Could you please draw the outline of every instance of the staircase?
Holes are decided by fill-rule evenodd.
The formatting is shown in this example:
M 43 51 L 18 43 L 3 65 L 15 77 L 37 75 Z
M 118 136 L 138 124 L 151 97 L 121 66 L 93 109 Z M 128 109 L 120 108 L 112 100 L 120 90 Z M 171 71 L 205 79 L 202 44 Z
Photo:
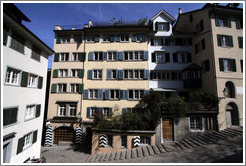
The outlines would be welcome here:
M 133 158 L 141 158 L 145 156 L 149 156 L 157 154 L 170 152 L 184 150 L 190 149 L 194 147 L 211 144 L 221 140 L 225 140 L 231 137 L 233 137 L 243 135 L 243 128 L 239 127 L 235 128 L 228 128 L 224 130 L 219 132 L 217 131 L 210 131 L 201 135 L 198 135 L 183 139 L 183 140 L 171 142 L 165 142 L 165 143 L 152 146 L 149 145 L 125 151 L 110 152 L 106 153 L 100 154 L 91 155 L 86 158 L 85 162 L 104 162 L 117 160 L 121 160 Z

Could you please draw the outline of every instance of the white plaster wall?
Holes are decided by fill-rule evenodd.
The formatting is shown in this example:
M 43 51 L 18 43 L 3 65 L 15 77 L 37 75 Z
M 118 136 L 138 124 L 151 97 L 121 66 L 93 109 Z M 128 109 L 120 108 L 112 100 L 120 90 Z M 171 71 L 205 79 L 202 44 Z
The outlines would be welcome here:
M 156 81 L 150 80 L 149 83 L 149 87 L 152 88 L 165 88 L 170 89 L 183 90 L 183 81 L 181 80 L 175 81 L 177 80 L 160 81 Z
M 164 32 L 160 31 L 155 34 L 155 36 L 170 36 L 172 33 L 172 26 L 170 21 L 167 16 L 163 15 L 165 14 L 160 14 L 153 22 L 153 29 L 155 32 L 155 23 L 158 22 L 169 22 L 170 23 L 169 26 L 170 26 L 169 29 L 171 29 L 167 32 Z

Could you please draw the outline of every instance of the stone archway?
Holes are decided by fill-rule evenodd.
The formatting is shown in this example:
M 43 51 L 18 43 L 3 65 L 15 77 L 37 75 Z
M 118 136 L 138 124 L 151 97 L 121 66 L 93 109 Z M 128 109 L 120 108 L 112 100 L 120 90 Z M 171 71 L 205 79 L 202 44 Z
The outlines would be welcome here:
M 226 121 L 227 127 L 234 126 L 239 126 L 239 113 L 238 108 L 236 104 L 232 102 L 231 102 L 227 104 L 226 109 Z

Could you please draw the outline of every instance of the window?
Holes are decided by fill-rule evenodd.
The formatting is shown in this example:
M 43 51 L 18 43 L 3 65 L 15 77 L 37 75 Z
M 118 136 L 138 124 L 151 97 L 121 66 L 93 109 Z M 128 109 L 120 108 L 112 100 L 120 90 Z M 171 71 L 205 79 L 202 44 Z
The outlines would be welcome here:
M 59 103 L 58 106 L 58 116 L 76 116 L 77 110 L 77 103 L 73 102 L 68 102 L 70 103 Z
M 59 69 L 59 77 L 67 77 L 68 75 L 68 70 L 66 69 Z
M 199 79 L 200 77 L 200 71 L 198 70 L 187 70 L 189 71 L 185 71 L 184 74 L 184 78 L 185 80 L 190 79 Z
M 152 70 L 150 73 L 150 80 L 171 80 L 171 79 L 173 80 L 178 79 L 182 79 L 181 76 L 181 72 L 179 71 L 174 72 L 168 71 L 160 71 Z
M 108 56 L 107 60 L 110 61 L 116 61 L 116 58 L 117 52 L 108 52 Z
M 124 70 L 124 79 L 143 79 L 144 77 L 144 70 Z
M 220 70 L 220 71 L 229 72 L 236 72 L 236 63 L 235 59 L 231 59 L 219 58 Z
M 32 58 L 38 61 L 40 61 L 41 50 L 35 46 L 32 47 L 32 51 L 31 58 Z
M 57 35 L 57 39 L 56 42 L 57 44 L 62 43 L 70 43 L 70 35 Z
M 181 52 L 177 53 L 174 53 L 173 56 L 173 62 L 176 63 L 191 63 L 192 61 L 191 57 L 191 53 L 188 53 Z
M 78 77 L 79 69 L 71 69 L 71 77 Z
M 241 70 L 242 74 L 243 72 L 243 60 L 240 60 Z
M 127 51 L 125 52 L 124 53 L 124 60 L 143 60 L 143 56 L 144 52 L 142 51 Z
M 110 42 L 111 40 L 111 35 L 109 34 L 104 34 L 103 37 L 103 42 Z
M 107 79 L 117 79 L 118 78 L 118 74 L 117 70 L 115 70 L 107 69 Z
M 60 53 L 59 60 L 60 61 L 68 61 L 69 57 L 69 53 Z
M 171 72 L 171 79 L 174 80 L 181 80 L 182 79 L 181 74 L 181 72 Z
M 120 148 L 127 148 L 127 136 L 125 135 L 121 135 L 120 139 L 121 137 L 120 142 Z
M 209 60 L 206 60 L 202 62 L 202 72 L 204 73 L 208 71 L 210 71 L 210 67 Z
M 3 109 L 3 126 L 4 126 L 18 122 L 17 121 L 17 119 L 18 107 L 13 107 L 15 108 L 9 108 Z
M 235 98 L 235 87 L 233 83 L 229 81 L 227 82 L 226 82 L 224 91 L 227 91 L 223 93 L 227 94 L 225 96 L 225 97 L 230 98 Z
M 196 32 L 199 33 L 203 31 L 204 29 L 203 20 L 201 20 L 196 26 Z
M 120 37 L 120 42 L 129 42 L 129 35 L 127 34 L 121 34 Z
M 203 130 L 203 126 L 202 117 L 190 117 L 190 129 L 193 130 Z
M 151 137 L 149 136 L 140 136 L 140 144 L 144 144 L 151 145 Z
M 22 71 L 18 70 L 8 67 L 7 70 L 6 74 L 5 83 L 8 84 L 19 85 L 20 76 L 20 72 Z
M 107 141 L 106 142 L 106 146 L 111 147 L 113 147 L 113 136 L 111 135 L 106 135 Z
M 99 42 L 100 40 L 100 35 L 96 34 L 98 35 L 87 35 L 86 38 L 86 42 Z
M 32 133 L 30 133 L 24 136 L 24 144 L 23 148 L 26 148 L 32 144 Z
M 110 99 L 119 99 L 119 90 L 110 90 Z
M 69 107 L 69 116 L 76 116 L 77 105 L 75 104 L 70 104 Z
M 205 39 L 203 39 L 195 45 L 195 53 L 198 53 L 205 49 Z
M 158 21 L 158 31 L 169 31 L 169 23 L 159 23 Z
M 215 18 L 215 22 L 216 26 L 223 27 L 229 27 L 230 29 L 231 25 L 231 21 L 230 17 L 221 16 L 217 16 L 216 14 Z
M 58 84 L 58 92 L 62 93 L 60 92 L 66 92 L 66 84 Z
M 89 89 L 89 98 L 92 99 L 97 99 L 98 97 L 98 89 Z
M 156 46 L 161 46 L 162 44 L 162 39 L 153 39 L 153 45 Z
M 243 37 L 238 37 L 238 42 L 239 48 L 243 48 Z
M 25 114 L 25 119 L 27 119 L 25 120 L 30 119 L 35 117 L 35 112 L 36 106 L 34 105 L 29 105 L 31 106 L 27 106 Z
M 94 60 L 98 61 L 102 61 L 103 59 L 103 52 L 94 52 Z
M 11 43 L 11 48 L 15 49 L 15 50 L 20 52 L 23 53 L 24 53 L 25 39 L 16 33 L 14 32 L 13 31 Z
M 235 18 L 236 26 L 237 29 L 243 29 L 243 18 Z
M 66 105 L 64 104 L 60 104 L 58 107 L 59 111 L 58 109 L 58 116 L 65 116 L 66 114 Z
M 137 99 L 138 100 L 142 98 L 144 94 L 144 90 L 128 90 L 129 95 L 128 98 L 129 99 Z
M 77 93 L 79 92 L 79 84 L 70 84 L 70 92 Z
M 145 42 L 146 40 L 146 36 L 143 34 L 132 34 L 132 42 Z
M 157 63 L 166 63 L 170 62 L 170 54 L 168 53 L 163 52 L 159 51 L 157 52 L 152 53 L 152 62 Z
M 72 56 L 72 61 L 79 61 L 79 55 L 82 53 L 73 53 Z
M 8 35 L 9 27 L 8 26 L 4 24 L 3 27 L 3 45 L 7 46 L 6 45 L 8 40 Z
M 73 35 L 74 42 L 77 43 L 82 43 L 82 35 L 80 34 L 78 35 Z
M 227 47 L 233 47 L 233 40 L 232 36 L 225 35 L 221 35 L 217 34 L 218 46 Z
M 110 117 L 112 112 L 112 108 L 105 107 L 103 108 L 102 109 L 103 116 L 109 118 Z
M 93 79 L 102 79 L 102 70 L 93 70 Z
M 37 75 L 29 74 L 28 79 L 28 87 L 37 87 L 38 77 Z

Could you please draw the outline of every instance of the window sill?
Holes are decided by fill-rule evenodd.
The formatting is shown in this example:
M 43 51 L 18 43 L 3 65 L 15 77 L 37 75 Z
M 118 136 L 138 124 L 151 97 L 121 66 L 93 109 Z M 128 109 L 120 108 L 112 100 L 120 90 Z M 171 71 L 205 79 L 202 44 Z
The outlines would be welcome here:
M 121 99 L 107 99 L 110 101 L 119 101 Z
M 37 89 L 37 86 L 27 86 L 27 88 L 30 88 Z
M 190 132 L 194 132 L 192 133 L 197 132 L 204 132 L 204 130 L 200 130 L 190 129 Z
M 36 117 L 30 117 L 32 118 L 25 119 L 24 122 L 25 122 L 35 119 Z M 37 118 L 38 118 L 39 117 L 37 117 Z
M 20 123 L 18 120 L 17 122 L 16 122 L 3 126 L 3 129 L 14 126 Z
M 126 99 L 129 101 L 138 101 L 142 99 L 140 99 Z
M 10 86 L 21 87 L 19 84 L 13 84 L 4 82 L 6 83 L 4 85 Z

